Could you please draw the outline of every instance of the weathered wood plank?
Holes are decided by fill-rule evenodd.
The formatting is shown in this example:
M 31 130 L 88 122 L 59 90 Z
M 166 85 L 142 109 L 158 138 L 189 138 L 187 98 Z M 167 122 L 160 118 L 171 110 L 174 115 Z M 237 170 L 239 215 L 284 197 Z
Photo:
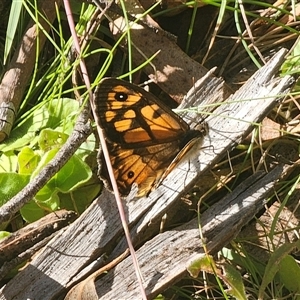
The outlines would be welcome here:
M 158 235 L 148 242 L 137 251 L 137 256 L 142 273 L 144 277 L 144 285 L 148 300 L 152 299 L 161 292 L 184 276 L 188 275 L 186 269 L 191 261 L 203 258 L 206 254 L 203 248 L 203 244 L 200 238 L 200 233 L 198 219 L 196 218 L 188 223 L 171 230 Z M 280 165 L 267 174 L 258 173 L 249 178 L 233 192 L 206 211 L 201 216 L 201 232 L 205 240 L 206 247 L 209 254 L 214 254 L 218 251 L 237 235 L 241 228 L 250 221 L 253 217 L 262 207 L 268 194 L 273 191 L 274 185 L 285 172 L 293 167 Z M 96 289 L 99 299 L 111 300 L 118 299 L 140 299 L 139 288 L 133 269 L 131 257 L 128 257 L 105 276 L 96 281 Z

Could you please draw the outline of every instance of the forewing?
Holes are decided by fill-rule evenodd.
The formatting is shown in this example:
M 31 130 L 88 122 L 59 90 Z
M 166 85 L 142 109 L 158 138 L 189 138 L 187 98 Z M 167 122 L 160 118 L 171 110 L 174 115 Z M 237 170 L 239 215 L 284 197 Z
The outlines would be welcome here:
M 124 81 L 112 78 L 104 78 L 97 88 L 94 95 L 95 100 L 96 113 L 99 117 L 100 127 L 103 129 L 108 140 L 114 143 L 121 144 L 126 148 L 143 147 L 183 139 L 186 133 L 189 129 L 188 125 L 181 118 L 154 96 L 137 86 Z

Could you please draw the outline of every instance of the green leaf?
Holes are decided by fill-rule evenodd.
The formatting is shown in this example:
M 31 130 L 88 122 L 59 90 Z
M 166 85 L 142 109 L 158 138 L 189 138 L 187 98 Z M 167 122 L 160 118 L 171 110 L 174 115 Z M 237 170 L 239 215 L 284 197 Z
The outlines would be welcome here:
M 6 231 L 0 231 L 0 240 L 5 238 L 11 235 L 11 233 Z
M 228 264 L 224 264 L 226 265 L 223 265 L 224 270 L 224 274 L 223 279 L 226 284 L 229 288 L 227 291 L 228 294 L 233 296 L 236 299 L 242 300 L 246 300 L 247 299 L 244 286 L 242 277 L 241 275 L 235 268 Z
M 26 222 L 31 223 L 36 221 L 45 216 L 47 212 L 39 206 L 38 206 L 34 200 L 29 201 L 31 202 L 25 204 L 20 210 L 21 215 Z
M 283 257 L 279 264 L 279 268 L 278 273 L 282 282 L 288 290 L 294 293 L 300 293 L 300 270 L 299 266 L 293 257 L 289 255 L 285 255 L 287 256 Z
M 44 151 L 48 151 L 54 148 L 61 148 L 64 143 L 65 143 L 69 136 L 66 134 L 55 130 L 49 129 L 45 129 L 41 131 L 39 137 L 38 142 L 40 149 Z
M 0 171 L 3 172 L 14 172 L 17 170 L 18 166 L 18 158 L 14 152 L 13 151 L 9 151 L 5 153 L 3 153 L 1 154 L 0 159 Z
M 299 39 L 298 41 L 294 46 L 292 51 L 281 67 L 281 70 L 284 75 L 291 75 L 297 73 L 299 73 L 300 55 L 300 44 Z
M 52 212 L 57 210 L 60 209 L 60 199 L 58 195 L 57 191 L 53 190 L 55 191 L 51 193 L 51 197 L 42 201 L 37 201 L 37 203 L 40 207 L 49 212 L 49 211 Z
M 92 177 L 92 172 L 88 165 L 85 163 L 75 155 L 70 158 L 70 159 L 67 163 L 56 175 L 53 179 L 55 180 L 55 185 L 60 192 L 68 192 L 73 191 L 80 186 L 88 181 Z
M 33 178 L 38 175 L 43 168 L 53 159 L 58 151 L 58 149 L 51 149 L 51 150 L 47 152 L 42 156 L 40 161 L 37 167 L 34 171 L 31 176 Z
M 0 173 L 0 187 L 1 185 L 0 194 L 0 206 L 1 206 L 14 196 L 22 189 L 27 185 L 31 177 L 27 175 L 23 175 L 15 173 Z
M 40 156 L 36 154 L 35 153 L 32 149 L 28 147 L 24 147 L 21 151 L 18 156 L 19 174 L 31 175 L 32 173 L 36 168 L 40 160 Z
M 38 202 L 45 202 L 50 199 L 53 195 L 57 193 L 57 191 L 53 190 L 53 185 L 52 187 L 50 181 L 36 194 L 35 198 L 37 201 Z
M 93 183 L 91 178 L 90 182 L 92 183 L 88 183 L 81 187 L 80 187 L 73 192 L 69 193 L 60 193 L 58 194 L 61 202 L 61 207 L 62 207 L 68 210 L 72 210 L 78 212 L 76 213 L 80 214 L 86 209 L 99 193 L 100 191 L 100 185 L 99 181 Z
M 54 99 L 50 101 L 47 108 L 51 117 L 49 120 L 48 127 L 55 129 L 60 129 L 60 131 L 69 134 L 73 128 L 74 123 L 78 115 L 79 111 L 79 103 L 73 99 L 67 98 L 63 98 L 59 99 Z
M 212 256 L 203 256 L 205 257 L 198 258 L 190 262 L 188 266 L 187 265 L 187 270 L 189 273 L 193 278 L 197 278 L 199 274 L 200 271 L 203 271 L 214 274 L 214 270 L 217 270 L 213 259 Z
M 275 250 L 270 258 L 266 267 L 265 271 L 259 291 L 258 295 L 258 299 L 263 299 L 264 297 L 264 292 L 268 284 L 272 281 L 273 281 L 275 276 L 279 270 L 280 265 L 282 260 L 295 248 L 299 248 L 300 246 L 300 240 L 294 243 L 288 243 L 284 244 Z
M 44 187 L 36 194 L 35 199 L 39 205 L 45 206 L 46 204 L 49 209 L 53 209 L 54 203 L 53 201 L 57 202 L 58 196 L 56 195 L 58 191 L 64 193 L 69 193 L 88 181 L 92 177 L 92 172 L 88 165 L 75 155 L 70 158 L 70 159 L 62 168 L 58 173 L 54 175 Z M 58 150 L 59 149 L 52 149 L 43 156 L 37 169 L 33 172 L 32 177 L 35 177 L 46 164 L 54 157 Z M 55 204 L 58 206 L 58 203 Z
M 9 138 L 6 142 L 0 145 L 0 151 L 5 152 L 15 150 L 20 150 L 26 146 L 33 147 L 37 142 L 38 138 L 37 133 L 42 129 L 46 127 L 49 119 L 49 113 L 45 108 L 41 107 L 35 110 L 34 110 L 32 114 L 27 118 L 25 122 L 20 125 L 15 127 L 12 131 Z
M 83 160 L 85 160 L 87 156 L 92 155 L 90 154 L 95 154 L 96 140 L 95 135 L 93 134 L 91 134 L 84 143 L 83 142 L 77 151 L 76 150 L 76 155 L 80 157 Z
M 78 115 L 79 103 L 73 99 L 63 98 L 61 99 L 54 99 L 45 104 L 45 103 L 39 107 L 34 109 L 32 113 L 28 115 L 24 121 L 13 129 L 9 138 L 6 142 L 0 145 L 0 151 L 5 152 L 13 150 L 21 150 L 25 146 L 33 147 L 37 142 L 39 138 L 37 133 L 46 128 L 58 129 L 56 130 L 67 134 L 71 134 L 75 120 Z

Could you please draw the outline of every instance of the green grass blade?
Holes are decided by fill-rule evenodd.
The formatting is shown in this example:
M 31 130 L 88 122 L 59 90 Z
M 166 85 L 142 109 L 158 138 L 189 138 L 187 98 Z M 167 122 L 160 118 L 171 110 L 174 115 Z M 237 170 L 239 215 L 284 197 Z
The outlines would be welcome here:
M 7 29 L 5 43 L 4 56 L 3 60 L 5 65 L 11 49 L 14 38 L 17 30 L 18 24 L 22 10 L 23 5 L 21 0 L 13 0 L 12 3 Z

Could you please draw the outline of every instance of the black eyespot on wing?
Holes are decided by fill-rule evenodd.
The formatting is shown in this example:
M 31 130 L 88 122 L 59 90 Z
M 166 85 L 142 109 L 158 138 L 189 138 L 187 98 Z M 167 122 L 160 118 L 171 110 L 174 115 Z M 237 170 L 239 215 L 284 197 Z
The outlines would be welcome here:
M 133 171 L 129 171 L 128 174 L 127 174 L 129 179 L 133 178 L 134 176 L 134 172 Z
M 123 92 L 116 92 L 115 95 L 115 100 L 119 101 L 124 102 L 128 99 L 128 94 L 127 94 Z

